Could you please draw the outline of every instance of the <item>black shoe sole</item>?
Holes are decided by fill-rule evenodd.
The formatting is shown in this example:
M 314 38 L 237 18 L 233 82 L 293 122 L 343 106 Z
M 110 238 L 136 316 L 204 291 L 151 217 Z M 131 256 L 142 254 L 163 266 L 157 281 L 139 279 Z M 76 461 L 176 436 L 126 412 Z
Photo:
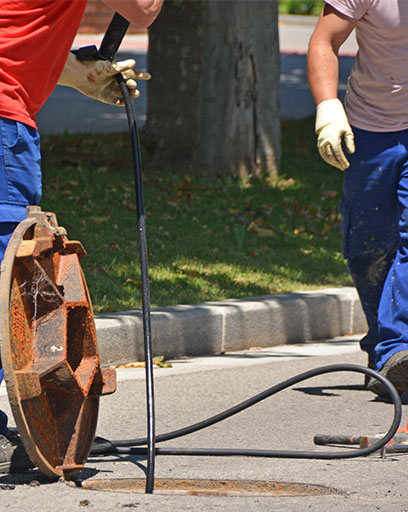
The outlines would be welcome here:
M 400 394 L 408 390 L 408 354 L 405 354 L 401 359 L 397 359 L 388 366 L 385 364 L 384 368 L 378 373 L 388 379 L 395 387 Z M 378 380 L 371 377 L 367 386 L 368 390 L 382 397 L 390 397 L 384 385 Z

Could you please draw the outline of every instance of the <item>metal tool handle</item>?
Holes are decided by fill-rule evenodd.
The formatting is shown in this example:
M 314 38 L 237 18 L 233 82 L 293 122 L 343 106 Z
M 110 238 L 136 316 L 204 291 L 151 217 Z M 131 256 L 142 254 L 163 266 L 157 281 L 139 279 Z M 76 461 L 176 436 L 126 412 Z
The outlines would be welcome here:
M 115 13 L 105 34 L 101 43 L 98 53 L 101 59 L 106 60 L 113 61 L 114 58 L 120 46 L 128 28 L 130 23 L 122 16 L 118 13 Z
M 77 59 L 82 61 L 103 60 L 107 60 L 112 62 L 115 56 L 126 33 L 129 23 L 124 17 L 117 13 L 116 12 L 110 23 L 101 43 L 99 51 L 95 45 L 85 46 L 73 51 Z

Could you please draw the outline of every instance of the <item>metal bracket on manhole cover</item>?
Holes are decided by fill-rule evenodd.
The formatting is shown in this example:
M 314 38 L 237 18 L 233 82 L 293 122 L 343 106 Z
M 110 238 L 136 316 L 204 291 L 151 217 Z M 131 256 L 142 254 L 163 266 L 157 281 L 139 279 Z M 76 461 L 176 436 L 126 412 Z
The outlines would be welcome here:
M 267 481 L 257 480 L 253 481 L 243 480 L 186 479 L 169 479 L 159 478 L 155 480 L 155 494 L 211 495 L 222 496 L 301 496 L 339 494 L 344 494 L 337 489 L 321 485 L 314 484 L 292 483 L 276 481 Z M 104 479 L 75 483 L 82 488 L 88 490 L 119 492 L 145 492 L 145 480 L 137 478 L 124 478 L 120 479 Z

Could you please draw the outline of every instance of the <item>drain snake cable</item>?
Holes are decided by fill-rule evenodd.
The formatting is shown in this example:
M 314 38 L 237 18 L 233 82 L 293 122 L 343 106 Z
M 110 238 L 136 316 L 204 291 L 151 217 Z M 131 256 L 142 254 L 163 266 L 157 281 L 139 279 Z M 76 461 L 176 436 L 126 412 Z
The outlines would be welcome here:
M 124 100 L 132 143 L 138 228 L 139 252 L 141 272 L 142 308 L 146 374 L 147 432 L 147 438 L 111 441 L 101 438 L 96 438 L 89 455 L 126 454 L 147 456 L 146 493 L 153 493 L 155 460 L 155 455 L 222 456 L 238 456 L 307 459 L 342 459 L 366 456 L 384 447 L 394 436 L 400 424 L 402 413 L 400 396 L 394 386 L 385 378 L 371 369 L 356 365 L 338 364 L 312 369 L 277 384 L 245 401 L 202 421 L 174 431 L 156 436 L 155 425 L 153 366 L 150 314 L 150 294 L 148 276 L 148 265 L 140 148 L 136 118 L 131 97 L 124 78 L 120 74 L 116 77 Z M 206 428 L 230 417 L 296 384 L 313 377 L 341 371 L 362 373 L 380 381 L 387 390 L 394 408 L 394 416 L 391 426 L 385 435 L 373 444 L 367 447 L 339 452 L 298 451 L 246 449 L 164 448 L 156 447 L 156 443 L 172 440 Z M 126 19 L 116 13 L 106 33 L 100 49 L 92 58 L 100 58 L 112 61 L 129 24 Z M 90 50 L 85 47 L 84 60 L 88 59 Z
M 222 456 L 239 456 L 275 458 L 310 459 L 342 459 L 366 456 L 384 447 L 394 436 L 400 424 L 401 418 L 401 401 L 398 393 L 394 386 L 385 378 L 371 369 L 356 365 L 348 364 L 336 364 L 312 369 L 279 383 L 256 395 L 222 412 L 197 423 L 163 434 L 156 436 L 156 443 L 172 440 L 204 429 L 224 420 L 296 384 L 317 376 L 337 372 L 352 372 L 363 373 L 380 381 L 386 388 L 390 396 L 391 401 L 394 407 L 394 415 L 392 423 L 386 434 L 373 444 L 367 447 L 344 451 L 332 451 L 326 452 L 308 451 L 272 450 L 246 449 L 166 448 L 155 447 L 155 455 Z M 97 437 L 91 451 L 91 455 L 110 454 L 146 455 L 148 449 L 142 446 L 148 444 L 148 438 L 141 438 L 129 440 L 119 440 L 111 441 Z

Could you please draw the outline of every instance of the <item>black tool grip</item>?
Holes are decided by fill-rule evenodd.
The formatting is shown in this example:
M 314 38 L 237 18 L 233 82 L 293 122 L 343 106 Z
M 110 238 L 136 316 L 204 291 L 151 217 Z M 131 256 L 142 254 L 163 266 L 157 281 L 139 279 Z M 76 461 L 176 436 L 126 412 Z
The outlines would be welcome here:
M 119 14 L 120 13 L 115 13 L 105 34 L 98 52 L 99 56 L 104 60 L 113 61 L 127 30 L 129 26 L 129 21 Z
M 73 51 L 77 59 L 82 61 L 101 60 L 107 60 L 112 62 L 118 50 L 127 30 L 130 22 L 116 12 L 111 21 L 105 34 L 100 47 L 99 51 L 95 45 L 83 47 Z

